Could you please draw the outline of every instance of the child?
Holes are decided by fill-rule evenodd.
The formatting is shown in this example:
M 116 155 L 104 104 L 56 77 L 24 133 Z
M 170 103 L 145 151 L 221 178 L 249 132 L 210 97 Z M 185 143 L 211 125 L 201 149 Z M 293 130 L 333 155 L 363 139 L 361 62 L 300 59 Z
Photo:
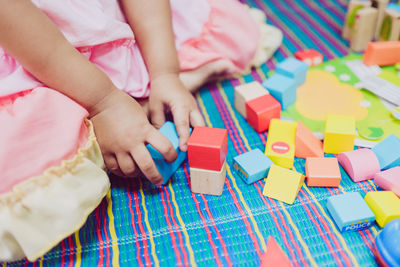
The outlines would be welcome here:
M 0 135 L 0 261 L 9 261 L 26 257 L 32 261 L 44 254 L 64 238 L 78 230 L 109 189 L 108 177 L 103 170 L 104 165 L 117 175 L 131 177 L 140 171 L 153 183 L 158 185 L 163 181 L 144 145 L 151 144 L 169 161 L 174 161 L 176 154 L 169 141 L 155 129 L 165 123 L 165 112 L 171 112 L 180 138 L 180 149 L 185 152 L 190 127 L 205 125 L 194 98 L 190 93 L 205 83 L 245 70 L 254 62 L 263 62 L 279 46 L 281 35 L 275 28 L 255 23 L 246 7 L 232 0 L 187 1 L 181 0 L 145 0 L 90 0 L 82 1 L 22 0 L 14 1 L 0 0 L 0 122 L 2 126 Z M 265 17 L 253 10 L 259 21 L 265 21 Z M 134 98 L 148 107 L 148 114 Z M 269 34 L 269 43 L 260 33 Z

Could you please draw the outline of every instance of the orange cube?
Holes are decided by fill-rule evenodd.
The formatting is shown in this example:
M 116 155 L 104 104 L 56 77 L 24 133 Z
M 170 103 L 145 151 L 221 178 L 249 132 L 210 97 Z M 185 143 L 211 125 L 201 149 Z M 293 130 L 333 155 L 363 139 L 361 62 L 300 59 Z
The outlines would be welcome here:
M 312 49 L 305 49 L 307 50 L 303 50 L 295 52 L 294 56 L 305 63 L 310 66 L 315 66 L 320 65 L 323 61 L 323 57 L 321 53 L 316 50 Z
M 318 158 L 308 157 L 306 160 L 305 169 L 307 181 L 307 186 L 322 187 L 338 187 L 340 183 L 341 179 L 340 171 L 338 162 L 336 158 Z
M 363 57 L 363 61 L 365 65 L 378 65 L 380 66 L 393 65 L 400 62 L 400 41 L 383 41 L 379 42 L 373 42 L 369 43 L 366 49 Z
M 275 118 L 279 119 L 281 112 L 281 106 L 279 102 L 269 94 L 254 99 L 247 102 L 246 103 L 247 122 L 258 132 L 262 132 L 268 130 L 271 119 Z

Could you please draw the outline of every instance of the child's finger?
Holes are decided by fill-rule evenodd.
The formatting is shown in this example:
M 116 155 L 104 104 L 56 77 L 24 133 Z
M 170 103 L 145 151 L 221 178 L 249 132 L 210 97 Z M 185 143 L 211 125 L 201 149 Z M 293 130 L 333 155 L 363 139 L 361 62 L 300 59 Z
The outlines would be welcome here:
M 157 103 L 152 103 L 152 105 L 150 105 L 150 115 L 152 124 L 158 129 L 162 127 L 164 124 L 166 120 L 165 118 L 164 107 L 162 102 L 155 102 Z
M 146 141 L 153 146 L 156 150 L 162 154 L 165 159 L 169 162 L 172 162 L 176 160 L 177 156 L 177 154 L 173 146 L 166 136 L 155 130 L 153 130 L 150 134 Z
M 116 155 L 119 167 L 123 174 L 127 177 L 132 177 L 135 173 L 136 169 L 136 165 L 131 156 L 127 153 L 120 153 Z
M 198 127 L 205 126 L 205 123 L 203 118 L 200 112 L 196 109 L 195 109 L 190 112 L 190 123 L 192 127 Z
M 131 151 L 131 154 L 139 168 L 149 181 L 158 186 L 162 184 L 163 180 L 163 179 L 156 166 L 149 152 L 145 146 L 144 147 L 144 144 L 136 147 L 134 151 Z
M 125 176 L 120 169 L 116 158 L 115 155 L 109 154 L 105 155 L 103 155 L 104 160 L 105 164 L 108 169 L 109 170 L 114 174 L 118 176 L 123 177 Z
M 188 111 L 185 110 L 181 108 L 182 109 L 177 109 L 172 111 L 173 116 L 178 136 L 179 136 L 179 146 L 181 151 L 186 152 L 187 150 L 187 142 L 189 138 L 190 134 L 189 120 L 189 116 Z

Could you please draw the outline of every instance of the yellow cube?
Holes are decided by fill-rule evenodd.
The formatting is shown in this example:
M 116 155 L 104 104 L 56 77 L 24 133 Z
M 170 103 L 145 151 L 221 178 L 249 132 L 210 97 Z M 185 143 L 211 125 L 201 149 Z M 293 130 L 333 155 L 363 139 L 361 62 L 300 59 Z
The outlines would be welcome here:
M 282 201 L 288 204 L 293 204 L 294 201 L 300 189 L 304 182 L 304 177 L 302 174 L 295 171 L 289 170 L 276 165 L 272 165 L 269 172 L 263 192 L 263 195 L 268 197 Z
M 376 191 L 372 192 L 368 192 L 364 199 L 374 213 L 378 224 L 380 227 L 384 227 L 387 223 L 395 219 L 400 218 L 400 199 L 391 191 Z
M 325 129 L 324 144 L 323 149 L 325 153 L 329 153 L 336 154 L 348 151 L 354 150 L 355 130 L 355 120 L 354 116 L 332 114 L 327 115 Z
M 292 122 L 276 119 L 272 119 L 270 123 L 266 146 L 265 153 L 276 165 L 287 168 L 291 168 L 293 167 L 295 151 L 295 144 L 297 124 L 296 122 Z

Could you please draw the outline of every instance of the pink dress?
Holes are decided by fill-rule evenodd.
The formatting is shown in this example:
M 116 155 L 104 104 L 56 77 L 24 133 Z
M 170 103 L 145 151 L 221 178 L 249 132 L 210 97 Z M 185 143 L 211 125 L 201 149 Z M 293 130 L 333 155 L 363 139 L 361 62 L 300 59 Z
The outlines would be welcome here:
M 8 261 L 26 257 L 30 260 L 34 260 L 44 254 L 60 241 L 81 227 L 89 215 L 109 190 L 109 183 L 99 147 L 90 121 L 86 119 L 88 112 L 75 102 L 55 90 L 49 88 L 31 75 L 15 60 L 0 47 L 0 124 L 2 128 L 0 132 L 0 234 L 0 261 Z M 89 60 L 109 76 L 117 87 L 134 97 L 147 97 L 149 93 L 149 76 L 131 29 L 125 21 L 117 0 L 67 0 L 63 1 L 45 0 L 32 0 L 58 27 L 73 46 Z M 234 64 L 238 71 L 245 70 L 254 57 L 259 43 L 260 34 L 258 26 L 242 4 L 233 0 L 171 0 L 176 45 L 182 71 L 194 69 L 206 63 L 221 59 L 228 59 Z

